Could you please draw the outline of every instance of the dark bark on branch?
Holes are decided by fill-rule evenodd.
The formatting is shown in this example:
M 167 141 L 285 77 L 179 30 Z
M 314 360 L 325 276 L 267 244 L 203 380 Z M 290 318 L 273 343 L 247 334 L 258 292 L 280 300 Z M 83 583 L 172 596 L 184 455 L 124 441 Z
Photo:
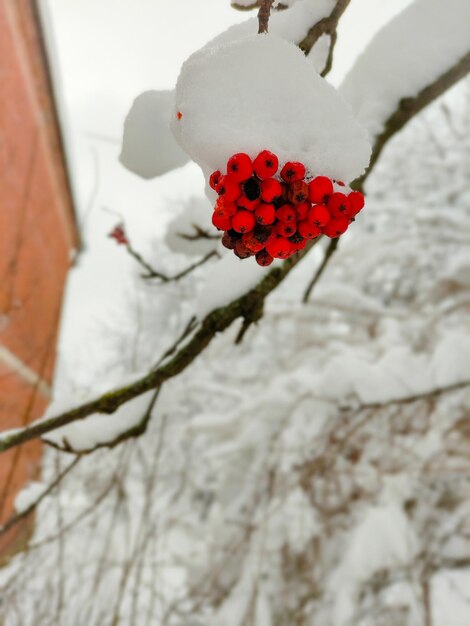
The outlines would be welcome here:
M 75 466 L 76 466 L 81 457 L 77 457 L 66 467 L 44 491 L 38 498 L 22 511 L 10 517 L 4 524 L 0 526 L 0 536 L 4 534 L 24 518 L 28 517 L 47 496 L 55 489 Z
M 303 40 L 298 45 L 301 50 L 307 55 L 308 55 L 321 36 L 326 34 L 331 37 L 330 48 L 327 64 L 328 70 L 325 68 L 322 73 L 323 76 L 331 67 L 332 62 L 333 50 L 337 38 L 336 31 L 338 22 L 344 12 L 349 4 L 351 0 L 338 0 L 335 7 L 329 16 L 324 18 L 312 26 Z
M 225 306 L 211 312 L 201 323 L 188 343 L 179 350 L 171 360 L 156 369 L 134 383 L 102 395 L 98 398 L 59 415 L 36 422 L 23 429 L 13 431 L 9 434 L 5 433 L 0 440 L 0 453 L 28 441 L 38 438 L 55 429 L 97 413 L 111 414 L 126 402 L 152 389 L 159 387 L 166 381 L 180 373 L 206 348 L 218 332 L 224 331 L 239 317 L 249 319 L 253 311 L 284 279 L 311 248 L 312 244 L 285 261 L 281 267 L 274 268 L 256 287 L 240 298 Z
M 267 33 L 268 31 L 268 26 L 270 14 L 272 6 L 274 0 L 261 0 L 258 15 L 258 19 L 259 25 L 258 34 Z

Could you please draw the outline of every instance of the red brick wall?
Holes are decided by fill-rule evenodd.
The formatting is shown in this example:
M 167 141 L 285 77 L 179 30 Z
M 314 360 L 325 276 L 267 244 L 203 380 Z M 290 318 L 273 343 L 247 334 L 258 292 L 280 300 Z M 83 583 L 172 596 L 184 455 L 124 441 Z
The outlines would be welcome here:
M 48 403 L 55 356 L 55 348 L 64 284 L 72 252 L 77 243 L 72 207 L 57 122 L 38 23 L 32 0 L 0 0 L 0 430 L 18 427 L 40 416 Z M 37 476 L 41 449 L 40 443 L 34 442 L 0 456 L 0 524 L 12 514 L 12 504 L 17 491 L 27 482 Z M 25 531 L 24 526 L 0 538 L 0 555 L 9 552 Z

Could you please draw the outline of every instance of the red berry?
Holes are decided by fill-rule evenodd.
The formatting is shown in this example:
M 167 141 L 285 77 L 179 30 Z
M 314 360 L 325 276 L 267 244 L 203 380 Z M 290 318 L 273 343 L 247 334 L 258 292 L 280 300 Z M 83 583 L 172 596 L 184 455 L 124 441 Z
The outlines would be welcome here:
M 286 223 L 281 221 L 279 221 L 275 224 L 275 228 L 278 235 L 288 238 L 294 234 L 296 230 L 296 226 L 295 222 Z
M 305 167 L 302 163 L 296 162 L 287 162 L 281 170 L 280 175 L 283 180 L 287 182 L 293 182 L 298 180 L 302 180 L 305 176 L 306 171 Z
M 252 212 L 242 209 L 241 209 L 233 216 L 232 221 L 232 228 L 236 231 L 240 233 L 244 233 L 253 230 L 256 224 L 256 220 L 254 215 Z
M 274 261 L 273 257 L 267 252 L 268 251 L 263 249 L 256 254 L 256 260 L 259 265 L 264 266 L 268 266 Z
M 277 156 L 271 152 L 267 150 L 263 150 L 255 159 L 253 162 L 253 167 L 255 174 L 261 179 L 267 179 L 275 175 L 278 169 L 279 162 Z
M 307 243 L 307 239 L 305 238 L 300 237 L 300 241 L 292 241 L 292 236 L 288 239 L 291 241 L 292 251 L 295 252 L 304 249 Z
M 233 216 L 236 212 L 237 208 L 234 202 L 227 201 L 223 195 L 217 199 L 215 206 L 215 211 L 221 211 L 227 216 Z
M 319 236 L 321 232 L 320 228 L 318 226 L 311 224 L 307 219 L 302 221 L 297 224 L 297 229 L 301 236 L 307 239 L 313 239 Z
M 311 206 L 311 202 L 304 202 L 296 205 L 295 208 L 297 215 L 297 221 L 300 221 L 306 219 Z
M 273 204 L 268 204 L 262 203 L 255 211 L 255 217 L 258 223 L 262 225 L 266 225 L 271 224 L 274 222 L 276 214 L 275 212 L 275 208 Z
M 348 196 L 350 208 L 348 213 L 349 217 L 353 217 L 363 208 L 364 204 L 364 196 L 361 192 L 357 191 L 352 191 Z
M 254 253 L 257 253 L 265 247 L 265 244 L 258 241 L 252 230 L 251 232 L 245 233 L 242 238 L 242 242 L 248 250 Z
M 333 186 L 332 182 L 328 177 L 322 176 L 318 176 L 309 183 L 309 198 L 311 202 L 316 203 L 323 203 L 326 197 L 333 193 Z
M 289 186 L 287 195 L 287 199 L 294 204 L 300 204 L 308 200 L 309 194 L 309 188 L 306 182 L 302 180 L 297 180 L 290 184 Z
M 215 189 L 220 196 L 224 196 L 225 199 L 229 201 L 235 201 L 241 194 L 240 185 L 229 176 L 227 175 L 221 177 Z
M 215 211 L 212 216 L 212 224 L 219 230 L 223 230 L 225 231 L 231 229 L 232 225 L 232 218 L 227 216 L 220 215 L 218 211 Z
M 276 210 L 276 218 L 281 221 L 287 223 L 292 222 L 290 223 L 295 223 L 297 216 L 297 214 L 293 206 L 288 204 L 285 204 Z
M 271 202 L 282 195 L 282 187 L 280 182 L 275 179 L 271 178 L 267 178 L 261 182 L 261 198 L 266 202 Z
M 276 239 L 277 235 L 276 231 L 274 227 L 270 225 L 264 226 L 258 224 L 253 231 L 255 236 L 257 240 L 265 246 L 270 242 Z
M 292 245 L 290 241 L 282 236 L 278 236 L 267 244 L 266 247 L 267 252 L 274 258 L 281 258 L 286 259 L 290 254 L 292 249 Z
M 344 194 L 339 192 L 334 192 L 328 199 L 326 204 L 328 209 L 333 217 L 336 218 L 340 217 L 344 215 L 349 215 L 350 205 L 348 197 Z
M 245 246 L 241 239 L 240 239 L 236 241 L 236 242 L 234 250 L 234 254 L 241 259 L 247 258 L 253 255 L 254 253 Z
M 243 153 L 237 153 L 230 158 L 227 163 L 227 174 L 231 176 L 236 182 L 241 182 L 246 180 L 252 176 L 253 171 L 253 167 L 251 159 L 247 154 Z
M 215 171 L 210 175 L 209 182 L 210 187 L 215 190 L 219 182 L 222 175 L 219 169 Z
M 225 232 L 222 238 L 221 242 L 222 244 L 225 248 L 233 250 L 235 248 L 236 242 L 237 240 L 232 237 L 231 236 L 228 232 Z
M 337 218 L 332 218 L 322 230 L 323 234 L 331 238 L 336 238 L 343 234 L 347 229 L 349 225 L 349 219 L 345 216 L 341 216 Z
M 242 194 L 237 200 L 236 202 L 238 207 L 240 207 L 250 211 L 254 211 L 258 206 L 260 203 L 260 199 L 251 200 L 246 197 L 246 195 Z
M 331 217 L 330 213 L 325 205 L 319 204 L 315 205 L 309 210 L 307 218 L 310 223 L 317 226 L 322 227 L 326 225 Z

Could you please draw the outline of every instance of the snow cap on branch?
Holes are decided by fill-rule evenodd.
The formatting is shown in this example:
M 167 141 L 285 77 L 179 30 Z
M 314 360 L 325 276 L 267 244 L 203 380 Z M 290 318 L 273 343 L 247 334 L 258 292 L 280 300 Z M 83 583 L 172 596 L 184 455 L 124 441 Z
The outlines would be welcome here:
M 470 0 L 417 0 L 383 27 L 375 36 L 349 72 L 340 88 L 340 93 L 350 102 L 357 119 L 369 132 L 371 136 L 380 134 L 386 121 L 395 111 L 401 99 L 416 96 L 422 89 L 431 84 L 460 60 L 470 50 Z
M 224 168 L 229 157 L 236 152 L 246 152 L 254 157 L 263 149 L 271 150 L 278 155 L 281 165 L 287 161 L 302 161 L 314 175 L 322 174 L 348 182 L 360 175 L 368 164 L 371 148 L 364 131 L 356 122 L 349 107 L 330 84 L 321 78 L 301 51 L 291 43 L 272 35 L 252 35 L 241 39 L 203 49 L 193 54 L 183 65 L 177 84 L 172 129 L 179 144 L 205 171 Z

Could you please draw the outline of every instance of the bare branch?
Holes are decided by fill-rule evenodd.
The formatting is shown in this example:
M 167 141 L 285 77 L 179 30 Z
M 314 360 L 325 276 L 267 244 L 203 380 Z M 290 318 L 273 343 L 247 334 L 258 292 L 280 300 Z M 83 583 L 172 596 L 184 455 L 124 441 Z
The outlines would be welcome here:
M 337 36 L 336 31 L 339 20 L 349 4 L 351 0 L 338 0 L 333 10 L 329 16 L 322 19 L 312 26 L 303 40 L 298 45 L 301 50 L 307 55 L 308 55 L 321 36 L 326 34 L 330 36 L 331 40 L 330 45 L 330 49 L 327 64 L 328 70 L 325 68 L 321 75 L 323 75 L 327 73 L 331 67 L 332 62 L 333 50 Z
M 303 298 L 303 302 L 307 303 L 313 289 L 321 277 L 331 257 L 334 253 L 338 247 L 339 239 L 337 238 L 331 240 L 325 252 L 324 258 L 321 263 L 308 286 L 305 291 Z
M 38 498 L 22 511 L 10 517 L 4 524 L 0 526 L 0 536 L 4 534 L 24 518 L 28 517 L 47 496 L 57 487 L 68 474 L 77 464 L 81 458 L 76 457 L 62 472 L 58 474 L 54 480 L 41 494 Z
M 367 410 L 384 408 L 395 405 L 401 405 L 410 404 L 418 401 L 427 400 L 433 400 L 444 394 L 461 390 L 470 386 L 470 380 L 464 380 L 464 381 L 441 387 L 437 387 L 427 392 L 394 399 L 381 403 L 370 403 L 362 404 L 355 409 L 359 410 Z
M 274 0 L 261 0 L 258 15 L 258 19 L 259 25 L 258 34 L 267 33 L 268 31 L 268 26 L 271 9 Z
M 192 264 L 183 270 L 172 276 L 168 276 L 161 273 L 153 271 L 143 276 L 144 279 L 149 279 L 158 278 L 165 282 L 175 282 L 186 276 L 197 268 L 201 266 L 207 262 L 212 258 L 220 256 L 216 250 L 212 250 L 206 254 L 203 258 L 196 262 Z

